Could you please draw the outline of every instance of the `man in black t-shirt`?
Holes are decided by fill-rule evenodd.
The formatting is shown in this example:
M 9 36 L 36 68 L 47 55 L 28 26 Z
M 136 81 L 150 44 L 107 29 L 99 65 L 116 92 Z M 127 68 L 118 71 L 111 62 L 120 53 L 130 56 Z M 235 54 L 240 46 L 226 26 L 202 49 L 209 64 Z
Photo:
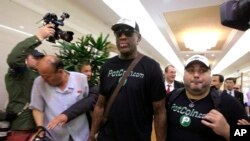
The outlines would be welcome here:
M 94 110 L 94 115 L 89 141 L 95 141 L 95 133 L 99 132 L 97 139 L 99 141 L 150 141 L 151 139 L 152 123 L 154 115 L 154 126 L 155 128 L 157 141 L 165 141 L 166 127 L 165 91 L 164 83 L 162 75 L 162 72 L 158 63 L 152 59 L 146 56 L 143 57 L 131 72 L 125 81 L 111 107 L 106 124 L 101 127 L 101 122 L 103 118 L 103 114 L 106 107 L 105 106 L 109 101 L 111 95 L 130 64 L 138 55 L 137 46 L 141 39 L 141 36 L 139 32 L 139 28 L 136 22 L 128 19 L 120 19 L 112 28 L 116 37 L 116 42 L 118 50 L 120 54 L 108 60 L 102 67 L 100 74 L 100 94 Z
M 185 65 L 184 78 L 183 77 L 185 87 L 172 92 L 168 98 L 168 103 L 167 107 L 168 113 L 168 120 L 167 124 L 168 128 L 167 141 L 221 141 L 230 140 L 230 126 L 236 125 L 239 119 L 247 119 L 247 116 L 243 108 L 239 102 L 228 94 L 224 93 L 218 94 L 220 92 L 210 87 L 211 81 L 211 72 L 209 62 L 207 58 L 201 55 L 194 55 L 187 60 Z

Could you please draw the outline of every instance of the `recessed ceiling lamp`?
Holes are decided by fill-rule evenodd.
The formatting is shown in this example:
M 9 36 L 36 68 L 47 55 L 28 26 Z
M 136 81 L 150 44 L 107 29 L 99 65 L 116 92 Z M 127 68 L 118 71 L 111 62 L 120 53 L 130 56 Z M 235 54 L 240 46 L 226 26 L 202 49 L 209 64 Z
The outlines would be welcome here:
M 218 33 L 216 32 L 188 32 L 184 34 L 184 43 L 186 47 L 194 51 L 199 52 L 203 52 L 216 46 L 218 39 Z

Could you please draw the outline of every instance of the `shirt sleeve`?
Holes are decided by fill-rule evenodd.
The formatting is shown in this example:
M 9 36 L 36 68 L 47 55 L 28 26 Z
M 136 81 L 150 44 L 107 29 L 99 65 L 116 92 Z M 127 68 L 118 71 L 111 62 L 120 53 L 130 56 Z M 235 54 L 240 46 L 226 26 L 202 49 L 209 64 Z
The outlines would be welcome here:
M 83 79 L 83 81 L 84 87 L 86 91 L 84 93 L 84 97 L 82 98 L 86 98 L 89 94 L 89 87 L 87 79 L 87 78 L 86 74 Z
M 68 118 L 68 122 L 75 118 L 83 113 L 85 113 L 93 109 L 94 106 L 97 100 L 98 96 L 98 91 L 99 91 L 97 86 L 95 86 L 91 88 L 90 89 L 88 97 L 84 98 L 80 100 L 74 104 L 69 108 L 62 113 L 65 114 Z
M 247 119 L 247 115 L 244 108 L 240 102 L 238 100 L 231 96 L 226 93 L 222 93 L 221 95 L 221 99 L 219 108 L 220 110 L 226 118 L 228 123 L 231 125 L 229 126 L 236 125 L 239 119 Z
M 155 62 L 151 67 L 152 72 L 149 74 L 151 75 L 150 78 L 150 91 L 152 99 L 152 101 L 157 101 L 162 99 L 165 98 L 166 93 L 165 88 L 164 80 L 163 77 L 163 73 L 158 63 Z
M 37 77 L 39 78 L 36 78 L 33 84 L 31 95 L 31 100 L 29 108 L 32 109 L 36 109 L 43 112 L 44 110 L 44 104 L 45 106 L 44 102 L 45 103 L 43 98 L 40 92 L 39 86 L 40 88 L 41 84 L 41 83 L 38 82 L 42 82 L 38 80 L 42 78 L 41 77 Z
M 8 54 L 7 62 L 10 68 L 13 68 L 25 66 L 25 60 L 28 54 L 29 54 L 37 47 L 41 44 L 41 41 L 35 36 L 31 36 L 33 37 L 28 38 L 23 41 L 19 42 L 13 49 L 9 55 Z
M 248 92 L 247 91 L 246 96 L 248 100 L 248 105 L 250 108 L 250 92 Z
M 249 106 L 248 103 L 249 103 L 248 98 L 245 92 L 243 95 L 243 101 L 245 106 Z

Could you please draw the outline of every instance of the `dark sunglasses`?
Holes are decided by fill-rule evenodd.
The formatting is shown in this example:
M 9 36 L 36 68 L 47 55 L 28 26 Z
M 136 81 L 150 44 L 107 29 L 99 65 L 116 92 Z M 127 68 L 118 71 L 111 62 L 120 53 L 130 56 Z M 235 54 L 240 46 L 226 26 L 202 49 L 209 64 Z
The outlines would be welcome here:
M 124 29 L 120 29 L 116 31 L 114 31 L 115 36 L 117 37 L 121 37 L 122 33 L 123 34 L 127 37 L 132 37 L 133 35 L 133 33 L 138 32 L 133 29 L 125 28 Z

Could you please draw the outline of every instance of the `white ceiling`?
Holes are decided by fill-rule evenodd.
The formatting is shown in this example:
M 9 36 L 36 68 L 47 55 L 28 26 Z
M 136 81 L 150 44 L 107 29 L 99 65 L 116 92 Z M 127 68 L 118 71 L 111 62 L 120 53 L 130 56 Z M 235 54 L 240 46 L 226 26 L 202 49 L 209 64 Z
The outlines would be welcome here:
M 102 0 L 0 0 L 0 44 L 1 50 L 0 55 L 4 58 L 0 61 L 2 69 L 0 77 L 3 78 L 7 68 L 6 59 L 8 54 L 15 45 L 18 42 L 29 36 L 19 32 L 7 29 L 3 26 L 7 26 L 20 31 L 30 34 L 35 34 L 38 27 L 42 25 L 36 23 L 42 19 L 45 14 L 49 12 L 56 13 L 59 17 L 62 12 L 66 12 L 70 14 L 70 18 L 65 20 L 65 26 L 59 28 L 65 30 L 69 30 L 75 32 L 74 39 L 75 40 L 85 34 L 92 34 L 97 37 L 101 33 L 106 34 L 110 34 L 109 40 L 114 43 L 114 37 L 110 27 L 120 18 L 111 9 L 104 4 Z M 163 14 L 169 12 L 197 8 L 219 5 L 228 0 L 141 0 L 141 2 L 169 44 L 183 64 L 187 54 L 191 56 L 195 52 L 181 52 L 176 43 L 175 38 Z M 144 53 L 157 60 L 163 68 L 168 64 L 171 64 L 171 60 L 168 60 L 168 54 L 163 55 L 154 49 L 147 41 L 143 40 L 140 44 L 139 50 Z M 248 52 L 243 56 L 220 73 L 227 75 L 240 71 L 249 67 L 250 65 L 250 56 Z M 228 45 L 224 45 L 223 49 L 219 51 L 206 52 L 207 55 L 215 54 L 213 68 L 221 60 L 230 49 L 231 47 L 243 33 L 234 29 L 233 40 L 235 41 L 230 41 Z M 55 48 L 51 47 L 51 43 L 44 43 L 39 49 L 51 54 L 57 51 Z M 5 89 L 2 81 L 0 85 L 0 89 Z

